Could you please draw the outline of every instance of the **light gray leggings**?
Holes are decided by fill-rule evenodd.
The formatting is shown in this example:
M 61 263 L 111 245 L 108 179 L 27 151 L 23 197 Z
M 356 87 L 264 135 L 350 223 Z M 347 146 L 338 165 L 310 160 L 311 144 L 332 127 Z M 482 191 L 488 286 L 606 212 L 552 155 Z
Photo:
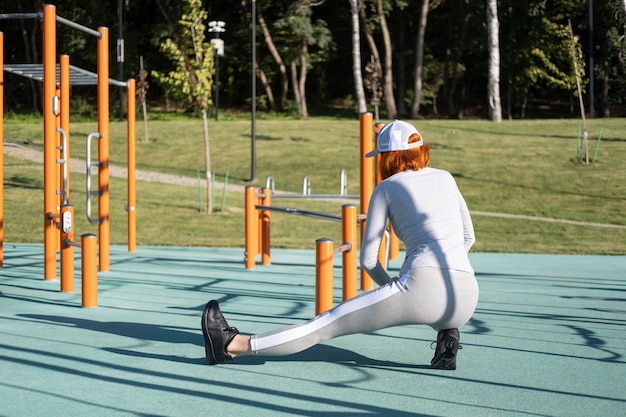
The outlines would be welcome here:
M 253 355 L 278 356 L 287 355 L 299 352 L 319 343 L 332 338 L 345 335 L 370 332 L 394 326 L 410 324 L 428 324 L 436 330 L 461 327 L 470 319 L 474 312 L 478 301 L 478 286 L 474 274 L 462 271 L 427 267 L 413 269 L 397 280 L 348 300 L 302 324 L 284 327 L 267 333 L 251 336 L 251 347 Z

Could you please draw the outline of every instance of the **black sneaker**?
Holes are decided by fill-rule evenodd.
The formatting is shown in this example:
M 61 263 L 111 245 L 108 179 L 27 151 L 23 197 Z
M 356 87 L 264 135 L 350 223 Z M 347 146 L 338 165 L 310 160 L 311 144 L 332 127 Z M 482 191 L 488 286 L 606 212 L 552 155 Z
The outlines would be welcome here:
M 205 353 L 207 361 L 211 365 L 219 364 L 223 363 L 227 360 L 233 360 L 232 356 L 227 353 L 226 347 L 239 332 L 235 327 L 229 327 L 220 310 L 217 300 L 212 300 L 207 303 L 204 309 L 201 322 L 205 343 Z
M 456 355 L 458 350 L 463 348 L 459 345 L 460 337 L 459 330 L 455 328 L 453 329 L 448 329 L 439 331 L 437 338 L 435 354 L 431 362 L 430 368 L 433 369 L 452 370 L 456 370 Z

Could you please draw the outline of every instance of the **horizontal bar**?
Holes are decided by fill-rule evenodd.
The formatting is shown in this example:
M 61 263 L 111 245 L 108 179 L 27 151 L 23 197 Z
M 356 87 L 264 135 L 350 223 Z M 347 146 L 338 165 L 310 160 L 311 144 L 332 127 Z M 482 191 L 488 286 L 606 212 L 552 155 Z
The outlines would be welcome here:
M 101 33 L 97 31 L 84 26 L 70 20 L 57 15 L 56 18 L 57 22 L 62 23 L 66 25 L 82 31 L 89 34 L 96 36 L 98 39 L 102 38 L 102 34 Z
M 308 198 L 312 199 L 317 198 L 329 198 L 327 199 L 334 198 L 339 199 L 344 198 L 351 199 L 355 199 L 360 197 L 359 195 L 351 194 L 297 194 L 272 194 L 272 198 Z
M 7 19 L 33 19 L 37 18 L 42 19 L 43 17 L 43 13 L 39 12 L 37 13 L 6 13 L 0 14 L 0 20 Z
M 79 248 L 81 248 L 81 244 L 82 243 L 73 241 L 68 238 L 66 240 L 65 238 L 64 244 L 69 247 L 69 246 Z
M 325 213 L 311 211 L 294 208 L 271 206 L 257 205 L 254 207 L 258 210 L 262 210 L 275 211 L 306 216 L 321 219 L 341 222 L 342 220 L 341 216 L 337 216 Z
M 352 244 L 350 243 L 346 243 L 344 244 L 334 248 L 333 251 L 334 254 L 345 252 L 348 252 L 352 250 Z

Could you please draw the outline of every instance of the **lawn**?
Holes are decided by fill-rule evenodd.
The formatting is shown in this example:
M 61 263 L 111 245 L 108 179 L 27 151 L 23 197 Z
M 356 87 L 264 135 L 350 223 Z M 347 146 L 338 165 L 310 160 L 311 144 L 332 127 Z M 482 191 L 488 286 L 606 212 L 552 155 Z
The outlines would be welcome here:
M 474 252 L 502 252 L 624 255 L 626 236 L 626 165 L 622 162 L 626 151 L 626 119 L 591 119 L 588 126 L 590 155 L 594 155 L 598 134 L 602 128 L 602 136 L 596 160 L 588 165 L 578 160 L 579 121 L 574 119 L 557 120 L 516 120 L 499 123 L 477 120 L 421 120 L 413 122 L 431 146 L 431 166 L 448 170 L 454 175 L 473 215 L 477 238 Z M 247 120 L 210 120 L 211 165 L 219 182 L 227 176 L 230 185 L 264 186 L 268 176 L 274 177 L 276 190 L 302 192 L 303 177 L 309 177 L 313 193 L 338 193 L 340 189 L 340 171 L 346 169 L 349 194 L 359 194 L 359 123 L 357 119 L 312 118 L 305 121 L 284 119 L 258 120 L 255 125 L 255 183 L 251 182 L 251 122 Z M 243 194 L 239 191 L 215 189 L 216 212 L 209 215 L 199 212 L 201 187 L 140 181 L 137 186 L 137 244 L 145 245 L 244 247 Z M 137 123 L 137 169 L 179 175 L 194 179 L 204 171 L 204 151 L 200 119 L 149 120 L 149 140 L 145 141 L 143 123 Z M 5 156 L 5 207 L 4 232 L 5 244 L 42 242 L 43 229 L 42 164 L 12 156 Z M 313 248 L 316 237 L 326 237 L 340 241 L 339 223 L 278 213 L 272 216 L 272 248 Z M 122 178 L 111 178 L 111 243 L 126 243 L 126 181 Z M 42 144 L 42 122 L 6 117 L 5 138 Z M 71 173 L 71 203 L 75 206 L 77 234 L 96 231 L 95 227 L 87 223 L 85 213 L 85 176 L 80 173 Z M 309 199 L 273 199 L 273 205 L 295 207 L 339 215 L 344 201 Z M 114 121 L 110 126 L 110 164 L 120 166 L 126 165 L 126 124 Z M 96 123 L 71 123 L 70 148 L 72 158 L 85 159 L 85 141 L 88 134 L 97 131 Z M 542 218 L 565 220 L 571 223 L 549 222 Z M 623 227 L 601 227 L 597 224 L 616 225 Z M 221 212 L 222 196 L 226 202 Z

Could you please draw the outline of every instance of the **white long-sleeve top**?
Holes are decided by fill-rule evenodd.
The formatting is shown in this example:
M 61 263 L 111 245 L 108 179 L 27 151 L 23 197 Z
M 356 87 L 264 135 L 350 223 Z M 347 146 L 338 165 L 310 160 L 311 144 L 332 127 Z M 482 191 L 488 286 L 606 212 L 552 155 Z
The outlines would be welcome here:
M 377 284 L 384 285 L 392 279 L 378 261 L 378 252 L 388 219 L 399 239 L 403 241 L 406 247 L 406 256 L 401 268 L 400 276 L 416 267 L 433 267 L 473 272 L 468 256 L 468 252 L 475 241 L 474 231 L 469 211 L 452 175 L 444 170 L 427 167 L 418 171 L 408 171 L 397 173 L 378 184 L 370 199 L 360 254 L 361 266 Z

